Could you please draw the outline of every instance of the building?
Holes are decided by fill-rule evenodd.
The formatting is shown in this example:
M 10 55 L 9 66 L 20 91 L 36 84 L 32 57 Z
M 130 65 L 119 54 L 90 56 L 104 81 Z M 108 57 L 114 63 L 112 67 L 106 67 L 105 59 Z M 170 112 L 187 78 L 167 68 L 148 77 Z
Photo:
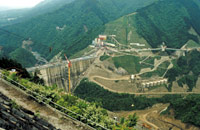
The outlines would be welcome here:
M 107 40 L 107 36 L 105 35 L 99 35 L 99 39 L 103 41 L 106 41 Z

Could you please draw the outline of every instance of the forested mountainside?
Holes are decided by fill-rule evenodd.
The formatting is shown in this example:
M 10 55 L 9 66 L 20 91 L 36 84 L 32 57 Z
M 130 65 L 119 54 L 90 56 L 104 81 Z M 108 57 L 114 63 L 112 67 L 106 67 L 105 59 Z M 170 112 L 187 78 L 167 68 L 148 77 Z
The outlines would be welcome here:
M 1 51 L 1 55 L 7 56 L 20 47 L 22 47 L 22 41 L 30 38 L 34 42 L 28 47 L 38 52 L 49 60 L 60 52 L 65 53 L 69 56 L 71 56 L 75 53 L 87 47 L 98 34 L 116 34 L 118 39 L 121 43 L 128 44 L 133 42 L 138 43 L 143 43 L 150 47 L 157 47 L 164 41 L 168 47 L 179 48 L 186 44 L 199 45 L 200 36 L 200 27 L 198 23 L 200 22 L 200 0 L 194 0 L 189 1 L 185 0 L 165 0 L 161 1 L 153 0 L 144 0 L 140 1 L 136 0 L 129 0 L 125 1 L 121 0 L 75 0 L 75 1 L 65 5 L 54 11 L 38 16 L 17 24 L 4 27 L 4 29 L 24 37 L 15 36 L 0 29 L 0 46 L 3 46 L 3 50 Z M 42 3 L 37 6 L 38 8 L 46 3 Z M 49 52 L 49 48 L 53 48 L 51 52 Z M 22 55 L 24 54 L 13 53 L 17 55 Z M 52 1 L 46 1 L 47 3 L 51 3 Z M 33 57 L 31 61 L 34 61 Z M 20 53 L 24 53 L 19 51 L 18 51 Z
M 148 98 L 144 96 L 137 96 L 129 94 L 121 93 L 122 94 L 111 92 L 92 82 L 90 82 L 86 79 L 84 79 L 76 89 L 75 94 L 79 97 L 90 102 L 97 102 L 103 105 L 101 106 L 111 111 L 127 111 L 145 109 L 149 107 L 151 107 L 155 104 L 160 103 L 169 103 L 170 105 L 167 110 L 162 113 L 163 114 L 170 114 L 168 115 L 173 116 L 177 119 L 181 120 L 182 122 L 191 124 L 196 126 L 199 127 L 200 121 L 199 114 L 200 100 L 199 102 L 200 96 L 200 95 L 190 95 L 186 96 L 176 95 L 166 95 L 162 97 L 154 97 Z M 134 107 L 132 107 L 132 104 L 134 104 Z
M 175 0 L 177 1 L 171 0 L 164 0 L 166 1 L 161 1 L 152 5 L 148 6 L 141 10 L 138 10 L 138 15 L 136 15 L 136 22 L 138 33 L 146 39 L 149 44 L 153 47 L 157 47 L 159 45 L 164 41 L 169 47 L 174 47 L 179 48 L 189 41 L 189 40 L 193 40 L 194 42 L 199 43 L 200 27 L 199 23 L 200 21 L 200 10 L 199 6 L 200 6 L 199 0 Z
M 45 0 L 43 1 L 34 7 L 32 8 L 17 9 L 3 10 L 1 11 L 0 9 L 0 27 L 1 27 L 14 24 L 19 23 L 36 16 L 40 15 L 57 10 L 58 9 L 62 6 L 71 2 L 75 0 Z
M 176 119 L 178 119 L 185 123 L 187 123 L 195 125 L 195 126 L 200 127 L 200 117 L 199 119 L 200 113 L 197 111 L 199 111 L 200 103 L 199 98 L 200 100 L 200 95 L 190 95 L 186 97 L 181 99 L 182 98 L 177 98 L 172 101 L 174 102 L 171 102 L 169 107 L 168 108 L 165 113 L 170 114 L 174 114 Z M 170 111 L 171 108 L 174 111 Z
M 162 0 L 140 9 L 139 9 L 134 13 L 125 16 L 121 18 L 106 25 L 105 34 L 116 34 L 118 39 L 120 43 L 128 44 L 133 42 L 138 43 L 142 43 L 147 44 L 154 48 L 160 46 L 164 41 L 168 47 L 179 48 L 186 44 L 186 43 L 195 45 L 200 43 L 200 24 L 199 26 L 200 18 L 200 0 L 189 0 L 191 1 L 185 0 Z
M 48 59 L 50 59 L 58 53 L 62 51 L 70 56 L 84 48 L 88 46 L 96 36 L 104 31 L 104 24 L 108 22 L 135 11 L 139 8 L 146 6 L 152 3 L 157 0 L 125 0 L 127 1 L 119 0 L 78 0 L 66 5 L 55 11 L 42 15 L 33 18 L 27 21 L 13 25 L 4 27 L 4 29 L 27 38 L 31 38 L 34 42 L 31 46 L 32 50 L 36 51 L 40 53 Z M 7 55 L 11 53 L 17 48 L 22 47 L 22 41 L 27 39 L 11 35 L 10 33 L 6 33 L 1 30 L 0 33 L 0 45 L 4 47 L 4 55 Z M 49 47 L 53 48 L 51 53 L 49 53 Z
M 179 86 L 181 87 L 185 87 L 183 86 L 186 85 L 188 86 L 188 91 L 191 91 L 196 87 L 197 83 L 200 73 L 200 52 L 196 50 L 189 52 L 184 56 L 180 57 L 174 64 L 174 67 L 167 72 L 166 76 L 171 84 L 168 87 L 171 92 L 171 90 L 173 85 L 172 84 L 175 81 L 177 81 Z

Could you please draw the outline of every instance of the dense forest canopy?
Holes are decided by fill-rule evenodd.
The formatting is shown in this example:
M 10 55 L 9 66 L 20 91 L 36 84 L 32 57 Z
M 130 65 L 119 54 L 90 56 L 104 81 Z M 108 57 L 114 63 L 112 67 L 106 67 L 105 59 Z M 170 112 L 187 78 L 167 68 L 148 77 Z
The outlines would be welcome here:
M 106 90 L 98 85 L 92 82 L 88 81 L 88 79 L 83 79 L 75 91 L 75 95 L 76 95 L 81 98 L 90 102 L 97 102 L 100 104 L 102 104 L 102 107 L 112 111 L 118 111 L 125 110 L 123 111 L 137 110 L 141 110 L 152 106 L 157 103 L 168 103 L 175 98 L 181 98 L 181 96 L 179 95 L 167 95 L 161 98 L 148 98 L 144 96 L 138 96 L 138 97 L 132 94 L 128 94 L 124 93 L 122 94 L 116 93 Z M 134 105 L 134 107 L 131 106 Z
M 17 76 L 21 77 L 19 78 L 24 78 L 28 79 L 33 82 L 35 83 L 44 85 L 44 80 L 37 76 L 37 73 L 36 73 L 33 75 L 29 74 L 25 68 L 19 63 L 15 60 L 4 58 L 0 58 L 0 69 L 3 70 L 12 71 L 10 70 L 15 69 L 17 74 Z
M 145 48 L 157 48 L 164 42 L 169 48 L 180 48 L 187 44 L 191 44 L 200 45 L 200 0 L 61 0 L 57 1 L 53 0 L 45 0 L 34 8 L 22 10 L 10 11 L 6 17 L 4 12 L 0 12 L 0 69 L 5 69 L 7 70 L 16 69 L 17 73 L 12 73 L 5 71 L 6 74 L 18 82 L 21 82 L 24 86 L 29 87 L 35 90 L 64 107 L 68 107 L 71 110 L 94 119 L 106 126 L 107 124 L 111 128 L 113 124 L 108 117 L 108 114 L 105 109 L 112 111 L 121 111 L 142 110 L 152 106 L 158 103 L 169 103 L 170 105 L 166 112 L 173 111 L 176 119 L 178 119 L 185 123 L 189 123 L 199 127 L 200 121 L 200 95 L 191 95 L 187 96 L 175 95 L 167 95 L 160 97 L 148 98 L 144 96 L 137 96 L 132 94 L 120 93 L 116 93 L 106 90 L 98 85 L 86 79 L 82 80 L 74 92 L 77 97 L 69 95 L 63 95 L 60 90 L 58 91 L 56 86 L 50 87 L 44 86 L 44 81 L 38 77 L 36 73 L 33 76 L 28 73 L 24 67 L 31 67 L 37 63 L 36 59 L 30 51 L 36 51 L 48 60 L 50 60 L 61 51 L 63 57 L 64 52 L 69 57 L 82 50 L 91 44 L 92 40 L 100 34 L 117 35 L 116 39 L 122 44 L 139 43 L 145 44 Z M 193 88 L 197 86 L 197 82 L 200 75 L 200 53 L 198 49 L 191 51 L 187 51 L 185 55 L 173 60 L 173 68 L 169 69 L 164 78 L 168 78 L 169 84 L 166 88 L 172 92 L 173 83 L 177 82 L 180 87 L 188 87 L 188 91 L 193 91 Z M 129 74 L 136 74 L 140 72 L 142 68 L 146 68 L 146 66 L 140 64 L 140 58 L 135 56 L 119 56 L 111 59 L 116 68 L 123 67 Z M 124 125 L 127 127 L 132 127 L 136 125 L 137 119 L 136 115 L 129 116 L 127 120 L 115 127 L 120 128 Z M 166 72 L 161 69 L 141 75 L 141 77 L 148 78 L 154 75 L 162 76 Z M 15 16 L 21 18 L 15 21 L 6 22 L 7 18 Z M 159 67 L 167 68 L 171 63 L 167 61 L 162 63 Z M 106 53 L 100 57 L 101 61 L 111 58 Z M 23 45 L 23 41 L 32 41 L 31 45 Z M 155 59 L 145 61 L 150 64 L 154 64 Z M 78 99 L 78 97 L 87 101 L 87 102 Z M 7 57 L 12 59 L 4 58 Z
M 110 92 L 111 91 L 106 90 L 98 85 L 85 79 L 84 79 L 76 89 L 75 91 L 75 95 L 87 101 L 91 102 L 95 102 L 98 104 L 100 104 L 105 108 L 112 111 L 125 111 L 138 110 L 142 110 L 152 106 L 155 104 L 160 103 L 170 103 L 170 105 L 167 111 L 171 109 L 173 109 L 175 113 L 175 118 L 182 120 L 182 122 L 192 124 L 196 126 L 199 126 L 200 122 L 199 117 L 200 99 L 200 95 L 190 95 L 185 97 L 180 95 L 166 95 L 162 97 L 158 98 L 148 98 L 144 96 L 137 96 L 129 94 L 122 94 Z
M 174 64 L 174 67 L 168 71 L 165 77 L 168 78 L 168 79 L 170 83 L 175 82 L 173 81 L 178 81 L 179 86 L 184 87 L 182 86 L 186 84 L 189 88 L 188 91 L 192 91 L 195 86 L 196 88 L 196 85 L 198 78 L 200 74 L 200 52 L 196 50 L 189 52 L 184 56 L 180 57 Z M 173 87 L 171 83 L 170 86 L 168 87 Z
M 200 95 L 190 95 L 185 98 L 174 99 L 174 101 L 170 103 L 170 105 L 168 109 L 169 111 L 169 109 L 173 109 L 174 110 L 175 118 L 180 119 L 182 122 L 192 124 L 198 127 L 200 127 L 200 115 L 199 111 L 200 107 Z
M 4 55 L 8 55 L 7 56 L 18 48 L 22 46 L 22 41 L 30 38 L 34 42 L 31 46 L 32 50 L 38 52 L 49 60 L 60 52 L 66 53 L 69 57 L 73 55 L 77 52 L 87 47 L 97 35 L 104 33 L 107 28 L 106 24 L 110 22 L 111 25 L 116 23 L 115 27 L 122 26 L 118 24 L 123 24 L 123 30 L 118 30 L 121 32 L 118 36 L 123 42 L 127 43 L 127 36 L 130 31 L 134 32 L 133 39 L 141 39 L 136 42 L 144 42 L 152 47 L 156 47 L 160 46 L 162 42 L 165 42 L 168 47 L 179 48 L 185 44 L 192 42 L 196 44 L 199 44 L 200 27 L 198 23 L 200 22 L 200 2 L 196 0 L 187 1 L 189 0 L 165 0 L 161 1 L 155 0 L 128 0 L 124 1 L 120 0 L 75 0 L 70 3 L 64 4 L 55 10 L 48 11 L 44 14 L 22 21 L 16 24 L 4 27 L 4 29 L 24 37 L 25 38 L 20 38 L 0 30 L 0 45 L 4 47 Z M 111 22 L 121 17 L 125 15 L 123 23 Z M 109 28 L 109 33 L 116 31 L 112 28 Z M 130 15 L 126 16 L 127 14 L 131 14 L 136 11 L 138 12 L 134 15 Z M 49 54 L 49 47 L 52 47 L 52 52 Z M 39 8 L 42 4 L 35 7 Z M 122 38 L 119 36 L 125 36 Z
M 18 72 L 18 76 L 19 75 L 23 78 L 30 78 L 31 76 L 30 75 L 25 68 L 23 68 L 21 64 L 11 59 L 3 58 L 1 58 L 0 61 L 0 69 L 3 69 L 11 71 L 9 70 L 14 69 Z
M 14 24 L 19 23 L 37 16 L 50 12 L 52 12 L 58 9 L 64 5 L 69 3 L 75 0 L 45 0 L 43 1 L 34 7 L 30 8 L 15 9 L 11 9 L 3 11 L 0 10 L 0 27 L 6 26 Z
M 199 24 L 200 20 L 200 10 L 199 5 L 200 3 L 195 0 L 165 0 L 157 2 L 153 4 L 143 8 L 136 11 L 138 12 L 135 18 L 137 31 L 141 36 L 145 38 L 149 44 L 153 47 L 157 47 L 157 46 L 161 45 L 162 42 L 164 42 L 170 47 L 175 48 L 179 48 L 181 47 L 191 39 L 197 43 L 200 43 L 200 42 L 197 35 L 200 35 L 200 28 Z M 188 32 L 192 29 L 195 32 L 198 34 L 195 34 L 191 32 Z
M 5 45 L 14 49 L 14 50 L 22 46 L 22 41 L 31 38 L 33 42 L 31 46 L 33 50 L 38 52 L 49 60 L 58 53 L 62 51 L 69 56 L 71 56 L 76 52 L 81 50 L 87 47 L 97 35 L 101 34 L 104 30 L 104 24 L 108 22 L 116 19 L 126 14 L 136 11 L 136 9 L 143 7 L 152 3 L 157 0 L 131 0 L 124 1 L 120 0 L 77 0 L 73 2 L 65 5 L 60 8 L 52 12 L 47 13 L 13 25 L 5 26 L 4 29 L 24 37 L 25 38 L 20 38 L 0 30 L 0 45 L 5 46 Z M 51 53 L 49 53 L 49 47 L 53 48 Z M 63 30 L 57 30 L 56 27 L 63 28 Z M 12 52 L 6 51 L 5 55 L 7 55 Z

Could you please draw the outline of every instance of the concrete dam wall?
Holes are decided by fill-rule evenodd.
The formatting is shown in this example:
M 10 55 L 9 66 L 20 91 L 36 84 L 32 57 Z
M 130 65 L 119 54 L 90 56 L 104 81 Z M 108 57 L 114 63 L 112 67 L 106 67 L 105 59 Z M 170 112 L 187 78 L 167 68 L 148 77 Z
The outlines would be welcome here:
M 49 86 L 56 85 L 60 88 L 66 90 L 64 91 L 68 91 L 68 82 L 69 84 L 68 77 L 68 63 L 65 61 L 61 61 L 63 62 L 52 63 L 41 66 L 30 68 L 27 69 L 29 72 L 34 73 L 36 72 L 39 77 L 45 80 L 45 85 Z M 76 86 L 79 80 L 81 73 L 82 75 L 93 62 L 96 59 L 93 57 L 87 57 L 85 58 L 81 58 L 73 60 L 71 60 L 72 64 L 71 69 L 70 67 L 71 73 L 71 85 L 70 85 L 72 89 Z

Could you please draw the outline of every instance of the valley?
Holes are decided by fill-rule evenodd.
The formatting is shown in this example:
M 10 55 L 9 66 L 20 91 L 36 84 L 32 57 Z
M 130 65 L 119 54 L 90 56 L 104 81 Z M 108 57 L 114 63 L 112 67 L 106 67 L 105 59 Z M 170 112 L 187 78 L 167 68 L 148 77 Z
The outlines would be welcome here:
M 183 48 L 183 50 L 170 48 L 172 50 L 174 50 L 174 53 L 170 55 L 165 54 L 164 52 L 166 48 L 167 51 L 167 47 L 163 47 L 164 49 L 160 48 L 157 49 L 151 48 L 158 53 L 155 53 L 148 52 L 148 55 L 143 55 L 142 51 L 148 51 L 152 49 L 138 49 L 139 51 L 135 48 L 129 48 L 124 51 L 124 49 L 120 49 L 120 47 L 116 47 L 116 49 L 110 47 L 105 44 L 105 46 L 98 48 L 102 45 L 96 45 L 99 50 L 101 54 L 88 69 L 85 73 L 85 77 L 87 77 L 89 81 L 93 82 L 104 88 L 104 89 L 115 93 L 122 94 L 132 94 L 138 96 L 142 95 L 148 97 L 161 97 L 164 95 L 183 95 L 185 96 L 193 94 L 200 94 L 199 83 L 199 78 L 196 84 L 192 91 L 189 92 L 189 87 L 185 85 L 184 87 L 179 86 L 176 81 L 173 82 L 173 86 L 171 91 L 167 88 L 170 82 L 165 83 L 160 85 L 160 84 L 170 69 L 174 68 L 174 62 L 180 58 L 197 49 L 199 54 L 199 47 L 191 48 Z M 139 116 L 138 129 L 142 129 L 144 125 L 148 126 L 152 129 L 161 130 L 175 129 L 176 130 L 183 129 L 199 130 L 194 126 L 182 123 L 180 120 L 176 120 L 173 116 L 160 115 L 160 113 L 164 111 L 170 105 L 166 104 L 157 104 L 144 110 L 139 111 L 127 112 L 116 112 L 117 117 L 126 117 L 131 114 L 135 113 Z M 142 60 L 134 60 L 125 62 L 125 64 L 129 64 L 130 68 L 130 62 L 138 62 L 140 67 L 140 71 L 134 71 L 137 73 L 129 73 L 125 65 L 123 70 L 127 72 L 123 73 L 117 73 L 117 68 L 114 63 L 112 59 L 117 58 L 127 56 L 125 55 L 137 57 Z M 136 79 L 131 79 L 133 74 L 136 75 Z M 131 68 L 132 70 L 137 69 L 136 67 L 132 66 Z M 101 58 L 106 56 L 106 59 L 102 61 Z M 147 86 L 141 84 L 147 82 Z M 151 83 L 156 81 L 159 85 L 154 85 L 157 83 Z M 176 53 L 180 51 L 182 53 Z M 159 69 L 163 70 L 165 71 L 160 71 Z M 157 73 L 151 73 L 155 71 Z M 126 51 L 129 49 L 131 51 Z M 164 66 L 162 65 L 164 62 Z M 150 77 L 149 72 L 151 75 Z
M 33 8 L 16 10 L 0 11 L 0 93 L 6 95 L 23 107 L 36 113 L 40 111 L 42 118 L 46 119 L 57 128 L 65 130 L 71 129 L 126 130 L 200 130 L 200 114 L 199 110 L 200 106 L 200 41 L 200 0 L 194 0 L 93 0 L 45 0 Z M 29 99 L 29 95 L 34 99 Z

